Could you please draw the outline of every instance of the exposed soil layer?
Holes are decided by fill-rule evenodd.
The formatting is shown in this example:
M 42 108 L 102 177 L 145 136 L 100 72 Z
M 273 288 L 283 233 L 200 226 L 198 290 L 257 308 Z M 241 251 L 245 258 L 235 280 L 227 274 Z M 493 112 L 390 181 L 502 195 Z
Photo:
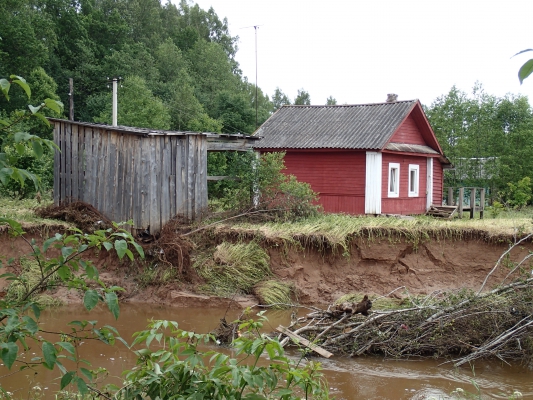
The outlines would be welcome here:
M 426 294 L 438 290 L 465 288 L 478 289 L 501 255 L 509 248 L 512 238 L 488 241 L 483 239 L 443 240 L 428 239 L 416 246 L 405 239 L 391 240 L 386 239 L 369 241 L 359 238 L 352 240 L 348 253 L 342 254 L 314 247 L 294 248 L 263 244 L 270 255 L 271 269 L 280 279 L 294 281 L 299 295 L 298 301 L 303 304 L 330 304 L 344 294 L 355 292 L 373 295 L 384 295 L 403 285 L 412 294 Z M 135 278 L 147 264 L 118 261 L 116 257 L 102 250 L 99 254 L 92 251 L 88 256 L 100 270 L 101 277 L 106 283 L 121 286 L 127 290 L 121 294 L 122 301 L 149 302 L 185 307 L 194 306 L 239 308 L 258 303 L 253 296 L 242 297 L 230 299 L 204 296 L 194 292 L 199 279 L 193 279 L 189 276 L 186 281 L 163 285 L 142 287 Z M 533 250 L 533 244 L 529 241 L 514 249 L 488 281 L 486 289 L 501 283 L 509 271 L 509 261 L 518 262 Z M 0 236 L 0 255 L 7 259 L 11 257 L 19 257 L 30 252 L 30 246 L 20 238 L 14 238 L 4 231 Z M 56 295 L 66 302 L 81 302 L 81 296 L 60 288 Z M 33 229 L 26 237 L 41 242 L 52 233 L 48 230 Z M 0 278 L 0 295 L 7 284 Z

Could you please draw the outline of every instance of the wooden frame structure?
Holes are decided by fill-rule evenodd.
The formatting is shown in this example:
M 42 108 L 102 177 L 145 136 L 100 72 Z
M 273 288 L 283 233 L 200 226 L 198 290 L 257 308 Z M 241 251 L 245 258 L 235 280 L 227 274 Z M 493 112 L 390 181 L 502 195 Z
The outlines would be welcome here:
M 250 142 L 260 139 L 241 135 L 220 135 L 208 133 L 163 131 L 88 123 L 55 119 L 50 119 L 54 126 L 54 141 L 61 150 L 54 155 L 54 203 L 58 205 L 78 200 L 91 204 L 109 219 L 116 221 L 133 220 L 132 233 L 147 231 L 152 235 L 158 233 L 167 221 L 177 215 L 189 220 L 198 219 L 207 208 L 207 151 L 245 151 L 250 149 Z

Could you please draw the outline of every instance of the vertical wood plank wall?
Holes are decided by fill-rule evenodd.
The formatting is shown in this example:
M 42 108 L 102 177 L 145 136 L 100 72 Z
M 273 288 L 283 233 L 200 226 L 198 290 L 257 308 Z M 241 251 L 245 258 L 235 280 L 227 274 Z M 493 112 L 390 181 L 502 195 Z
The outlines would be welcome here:
M 149 229 L 152 234 L 159 232 L 164 224 L 177 214 L 191 221 L 200 216 L 207 207 L 207 138 L 203 135 L 196 134 L 173 135 L 155 135 L 143 136 L 103 127 L 82 125 L 67 121 L 54 123 L 54 140 L 62 152 L 54 154 L 54 204 L 66 203 L 78 200 L 91 204 L 111 220 L 119 222 L 132 219 L 134 223 L 132 228 L 133 232 Z

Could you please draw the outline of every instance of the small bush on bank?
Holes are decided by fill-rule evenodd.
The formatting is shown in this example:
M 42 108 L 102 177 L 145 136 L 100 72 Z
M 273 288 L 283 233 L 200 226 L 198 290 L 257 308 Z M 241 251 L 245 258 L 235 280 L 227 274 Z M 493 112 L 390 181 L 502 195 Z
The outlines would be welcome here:
M 231 163 L 216 161 L 224 167 L 213 171 L 209 174 L 225 175 L 233 179 L 210 183 L 211 203 L 214 208 L 242 212 L 253 210 L 259 210 L 268 211 L 268 215 L 271 219 L 290 220 L 316 215 L 320 207 L 316 204 L 317 194 L 313 192 L 309 184 L 302 182 L 298 182 L 294 176 L 282 173 L 285 168 L 283 158 L 286 153 L 264 153 L 258 158 L 254 152 L 232 156 Z

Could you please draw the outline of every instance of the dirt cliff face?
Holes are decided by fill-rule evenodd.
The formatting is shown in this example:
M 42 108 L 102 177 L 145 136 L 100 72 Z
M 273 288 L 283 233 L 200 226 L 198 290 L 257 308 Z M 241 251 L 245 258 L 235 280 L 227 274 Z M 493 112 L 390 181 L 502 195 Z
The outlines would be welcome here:
M 386 238 L 371 240 L 358 238 L 352 241 L 349 248 L 344 252 L 312 247 L 298 248 L 264 245 L 270 256 L 271 269 L 280 279 L 293 281 L 299 293 L 299 302 L 303 304 L 330 304 L 344 294 L 356 292 L 372 295 L 384 295 L 399 287 L 405 286 L 411 294 L 427 294 L 437 290 L 442 291 L 459 288 L 479 289 L 485 278 L 512 242 L 512 238 L 504 238 L 498 241 L 470 238 L 462 240 L 452 239 L 443 240 L 429 239 L 417 244 L 404 239 L 390 240 Z M 108 255 L 104 250 L 97 254 L 93 252 L 87 255 L 99 269 L 103 280 L 107 283 L 124 287 L 127 291 L 121 295 L 124 300 L 165 304 L 185 307 L 199 303 L 194 296 L 194 285 L 177 282 L 156 287 L 141 288 L 134 278 L 142 266 L 125 263 L 119 264 L 116 258 Z M 529 241 L 523 245 L 515 247 L 491 276 L 484 289 L 488 289 L 502 282 L 510 270 L 511 262 L 519 262 L 533 250 L 533 244 Z M 0 255 L 4 257 L 4 262 L 11 257 L 19 257 L 30 252 L 30 247 L 20 238 L 12 238 L 5 232 L 0 234 Z M 81 301 L 81 297 L 60 289 L 55 295 L 70 303 Z M 254 304 L 256 300 L 249 298 L 236 298 L 233 307 L 239 307 Z M 201 304 L 207 306 L 220 306 L 222 299 L 202 297 Z M 40 242 L 46 234 L 35 232 L 29 235 Z M 0 296 L 7 283 L 0 279 Z M 531 264 L 526 261 L 523 266 L 525 270 L 531 270 Z M 401 294 L 401 289 L 395 293 Z
M 479 289 L 485 278 L 497 262 L 500 257 L 509 247 L 508 243 L 491 243 L 481 240 L 429 240 L 416 246 L 404 240 L 393 243 L 386 240 L 370 242 L 363 240 L 356 240 L 351 245 L 349 255 L 336 255 L 308 249 L 300 252 L 292 251 L 287 254 L 277 248 L 270 248 L 271 266 L 275 274 L 282 278 L 294 281 L 300 293 L 299 300 L 303 303 L 323 304 L 332 302 L 345 294 L 354 292 L 384 295 L 404 285 L 411 294 L 427 294 L 437 290 L 445 290 L 461 288 Z M 533 247 L 529 241 L 526 245 L 515 248 L 488 280 L 487 289 L 501 282 L 510 270 L 507 266 L 512 262 L 520 262 Z

